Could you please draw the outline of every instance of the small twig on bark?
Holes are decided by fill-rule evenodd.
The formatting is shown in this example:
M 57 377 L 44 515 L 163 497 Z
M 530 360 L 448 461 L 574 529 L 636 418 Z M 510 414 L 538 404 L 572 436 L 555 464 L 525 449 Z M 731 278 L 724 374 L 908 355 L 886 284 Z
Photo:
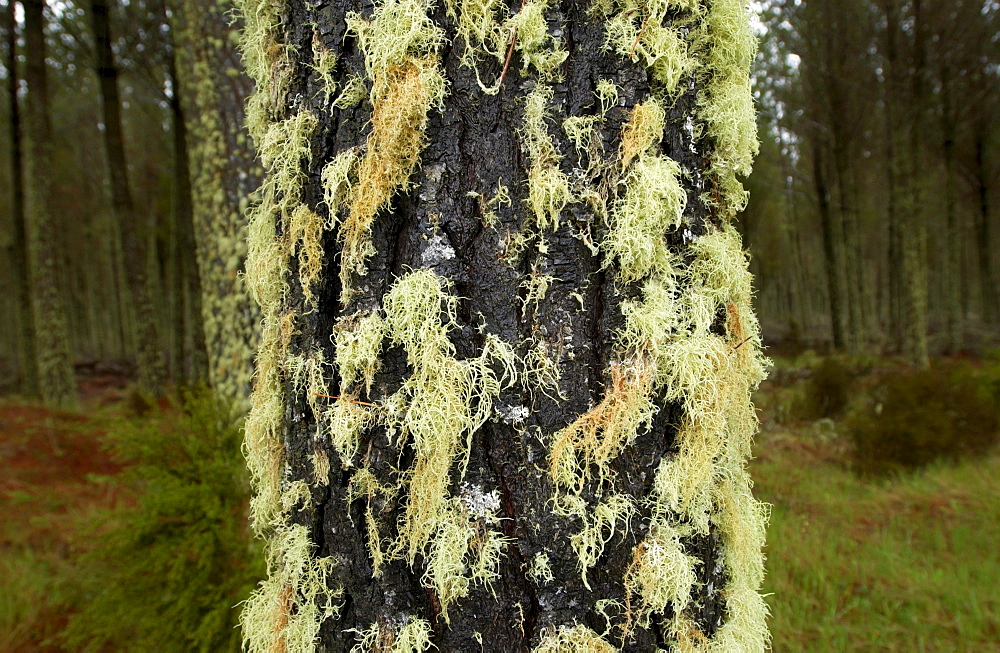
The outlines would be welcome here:
M 636 49 L 640 41 L 645 29 L 648 22 L 651 17 L 651 11 L 644 19 L 642 24 L 631 49 L 629 55 L 629 60 L 633 57 Z M 645 8 L 645 4 L 639 6 L 642 8 Z

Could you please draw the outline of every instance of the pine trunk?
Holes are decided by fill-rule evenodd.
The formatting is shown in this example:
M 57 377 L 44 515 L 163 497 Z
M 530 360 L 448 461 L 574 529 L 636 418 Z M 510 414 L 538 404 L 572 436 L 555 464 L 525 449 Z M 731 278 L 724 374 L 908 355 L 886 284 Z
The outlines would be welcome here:
M 57 245 L 58 226 L 49 206 L 51 190 L 52 148 L 47 84 L 44 6 L 43 0 L 25 0 L 22 4 L 25 18 L 24 33 L 26 52 L 25 80 L 28 87 L 25 116 L 27 151 L 26 190 L 28 225 L 28 268 L 31 281 L 38 383 L 41 396 L 48 403 L 65 405 L 75 403 L 77 394 L 70 348 L 66 312 L 66 303 L 60 278 L 63 254 Z
M 103 127 L 102 135 L 107 159 L 113 212 L 120 230 L 125 274 L 134 312 L 137 360 L 140 385 L 147 393 L 160 394 L 164 390 L 167 374 L 151 289 L 147 241 L 139 217 L 136 213 L 129 185 L 118 86 L 118 74 L 111 45 L 109 21 L 109 5 L 107 0 L 91 0 L 91 15 L 97 60 Z
M 244 58 L 258 85 L 247 120 L 268 174 L 251 214 L 248 280 L 264 316 L 253 406 L 246 425 L 248 458 L 256 489 L 252 510 L 256 530 L 268 538 L 270 575 L 244 609 L 244 634 L 250 651 L 479 651 L 651 651 L 676 645 L 762 652 L 767 640 L 761 585 L 764 508 L 752 498 L 745 462 L 756 423 L 748 395 L 764 371 L 745 255 L 730 221 L 746 200 L 735 174 L 747 174 L 756 143 L 748 74 L 755 46 L 743 0 L 587 3 L 534 0 L 509 8 L 498 3 L 387 0 L 378 3 L 245 0 Z
M 8 71 L 9 101 L 9 118 L 11 153 L 11 206 L 13 233 L 10 245 L 10 264 L 16 279 L 16 304 L 20 312 L 18 316 L 18 354 L 20 370 L 20 391 L 29 396 L 36 396 L 39 391 L 37 373 L 35 334 L 33 320 L 33 304 L 28 259 L 27 216 L 25 211 L 24 192 L 23 147 L 21 136 L 21 122 L 18 96 L 17 51 L 17 35 L 14 2 L 7 2 L 7 10 L 5 14 L 5 65 Z

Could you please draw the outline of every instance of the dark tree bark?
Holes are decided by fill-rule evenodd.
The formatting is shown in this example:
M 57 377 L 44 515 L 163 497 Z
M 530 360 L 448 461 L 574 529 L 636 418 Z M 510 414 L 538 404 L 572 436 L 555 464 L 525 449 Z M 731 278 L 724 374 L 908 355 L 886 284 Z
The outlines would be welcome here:
M 511 5 L 510 13 L 539 11 L 543 24 L 492 22 L 498 38 L 472 67 L 461 65 L 470 45 L 455 32 L 474 3 L 454 3 L 455 12 L 417 0 L 371 4 L 244 1 L 246 65 L 259 84 L 248 122 L 269 173 L 251 217 L 248 278 L 265 315 L 253 407 L 247 422 L 247 450 L 257 492 L 252 509 L 257 530 L 270 539 L 271 575 L 243 613 L 249 650 L 422 650 L 428 641 L 441 651 L 647 651 L 711 639 L 725 650 L 763 650 L 767 638 L 760 596 L 762 512 L 751 496 L 743 464 L 755 424 L 748 397 L 762 370 L 745 260 L 727 218 L 743 205 L 733 174 L 746 171 L 755 142 L 747 79 L 753 41 L 742 1 L 717 0 L 692 10 L 632 3 L 613 4 L 603 18 L 578 1 Z M 647 35 L 670 30 L 688 61 L 674 84 Z M 615 50 L 605 49 L 607 23 L 631 25 Z M 440 108 L 434 101 L 440 73 L 448 84 Z M 360 98 L 348 99 L 354 79 L 364 85 Z M 659 326 L 639 327 L 640 312 Z
M 14 1 L 9 0 L 4 18 L 5 44 L 5 66 L 8 72 L 9 98 L 9 122 L 11 149 L 11 176 L 10 180 L 13 233 L 9 249 L 9 259 L 16 278 L 17 305 L 20 311 L 18 322 L 19 328 L 19 339 L 20 389 L 25 395 L 34 396 L 38 394 L 38 382 L 30 273 L 28 262 L 27 216 L 24 199 L 23 147 L 21 137 L 21 121 L 18 94 L 19 77 L 17 71 L 17 33 Z
M 173 167 L 173 190 L 170 279 L 174 294 L 173 319 L 171 330 L 172 373 L 175 382 L 201 383 L 208 382 L 208 358 L 202 312 L 202 293 L 193 221 L 193 206 L 187 129 L 180 94 L 180 84 L 176 70 L 176 43 L 172 43 L 168 67 L 168 77 L 171 82 L 170 106 L 172 123 Z
M 102 133 L 108 165 L 112 207 L 121 235 L 125 275 L 133 306 L 136 332 L 136 350 L 140 384 L 147 391 L 157 395 L 163 391 L 167 375 L 150 283 L 148 250 L 140 219 L 136 212 L 129 185 L 118 85 L 118 70 L 115 64 L 111 43 L 109 20 L 109 4 L 107 0 L 92 0 L 90 8 L 95 43 L 103 124 L 104 128 Z
M 22 4 L 25 18 L 24 33 L 26 52 L 25 80 L 27 84 L 25 132 L 27 144 L 26 192 L 28 217 L 28 266 L 32 292 L 38 385 L 43 399 L 52 404 L 72 404 L 76 399 L 76 387 L 71 358 L 65 304 L 59 273 L 64 253 L 59 250 L 56 237 L 59 225 L 50 212 L 49 199 L 51 193 L 52 147 L 47 83 L 44 6 L 43 0 L 25 0 Z

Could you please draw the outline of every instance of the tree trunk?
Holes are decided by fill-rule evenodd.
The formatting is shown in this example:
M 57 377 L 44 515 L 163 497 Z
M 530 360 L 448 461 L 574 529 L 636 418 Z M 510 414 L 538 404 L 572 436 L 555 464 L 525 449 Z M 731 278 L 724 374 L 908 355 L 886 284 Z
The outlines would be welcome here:
M 114 62 L 109 29 L 109 5 L 107 0 L 91 0 L 92 29 L 94 33 L 101 102 L 104 144 L 108 163 L 113 211 L 121 233 L 125 275 L 134 310 L 136 334 L 136 348 L 140 385 L 147 392 L 159 394 L 163 391 L 167 375 L 150 285 L 148 249 L 139 218 L 135 210 L 129 185 L 118 88 L 118 71 Z
M 63 255 L 56 245 L 57 222 L 51 214 L 49 199 L 51 193 L 52 147 L 45 57 L 44 0 L 25 0 L 22 4 L 25 18 L 24 33 L 26 52 L 25 80 L 27 84 L 26 113 L 27 169 L 26 179 L 28 222 L 28 266 L 32 287 L 32 305 L 34 321 L 38 385 L 42 398 L 50 404 L 65 405 L 75 403 L 77 395 L 69 343 L 65 301 L 59 279 Z
M 170 101 L 173 137 L 174 172 L 173 183 L 172 261 L 171 272 L 172 284 L 177 301 L 174 310 L 172 332 L 173 343 L 171 347 L 175 382 L 195 383 L 208 381 L 208 358 L 203 321 L 201 284 L 193 221 L 193 206 L 187 129 L 180 94 L 180 87 L 176 65 L 177 54 L 176 43 L 172 43 L 168 71 L 172 91 Z
M 192 183 L 193 219 L 200 279 L 204 337 L 208 354 L 208 381 L 217 393 L 245 404 L 250 391 L 253 356 L 257 345 L 257 331 L 260 315 L 243 284 L 246 229 L 244 216 L 247 198 L 259 183 L 261 172 L 256 168 L 252 147 L 242 127 L 244 120 L 243 102 L 249 95 L 253 83 L 242 73 L 235 41 L 231 12 L 220 10 L 231 3 L 206 3 L 201 0 L 171 0 L 172 28 L 177 60 L 179 92 L 187 127 Z
M 27 216 L 25 211 L 24 192 L 23 153 L 20 112 L 18 96 L 17 51 L 17 34 L 14 1 L 7 2 L 5 17 L 5 65 L 8 71 L 9 99 L 9 119 L 11 150 L 11 207 L 13 231 L 10 247 L 9 260 L 16 279 L 16 302 L 20 312 L 18 322 L 18 340 L 20 375 L 20 391 L 26 395 L 35 396 L 39 393 L 36 357 L 36 350 L 30 274 L 28 262 Z
M 250 219 L 248 282 L 263 311 L 263 333 L 246 445 L 256 493 L 252 506 L 255 529 L 269 539 L 270 574 L 244 609 L 244 634 L 249 651 L 417 651 L 432 644 L 440 651 L 646 651 L 710 641 L 721 650 L 763 651 L 767 640 L 762 596 L 764 508 L 751 496 L 745 464 L 756 423 L 748 395 L 764 373 L 746 259 L 729 220 L 745 202 L 736 174 L 747 174 L 756 143 L 748 74 L 755 46 L 743 0 L 671 4 L 610 3 L 599 16 L 588 3 L 528 1 L 509 18 L 505 6 L 466 1 L 438 7 L 425 0 L 385 0 L 373 9 L 364 2 L 243 1 L 245 60 L 258 85 L 247 120 L 268 172 Z
M 841 225 L 831 205 L 829 189 L 820 152 L 820 147 L 817 143 L 814 147 L 813 160 L 813 176 L 819 209 L 824 256 L 824 264 L 829 298 L 832 341 L 835 349 L 842 350 L 846 347 L 845 330 L 845 292 L 841 247 L 843 242 Z
M 964 348 L 964 319 L 962 271 L 963 267 L 962 244 L 965 238 L 965 231 L 960 221 L 957 191 L 957 168 L 955 148 L 956 134 L 955 119 L 951 102 L 951 80 L 947 67 L 943 67 L 941 75 L 942 103 L 941 125 L 943 138 L 943 151 L 945 167 L 945 203 L 946 225 L 944 279 L 946 326 L 946 348 L 949 353 L 958 353 Z
M 975 168 L 974 172 L 977 207 L 976 232 L 977 261 L 979 273 L 981 291 L 982 311 L 981 319 L 988 325 L 996 326 L 1000 321 L 1000 292 L 997 287 L 995 274 L 992 267 L 993 241 L 991 208 L 989 199 L 989 175 L 987 170 L 985 125 L 978 124 L 975 137 L 974 150 Z

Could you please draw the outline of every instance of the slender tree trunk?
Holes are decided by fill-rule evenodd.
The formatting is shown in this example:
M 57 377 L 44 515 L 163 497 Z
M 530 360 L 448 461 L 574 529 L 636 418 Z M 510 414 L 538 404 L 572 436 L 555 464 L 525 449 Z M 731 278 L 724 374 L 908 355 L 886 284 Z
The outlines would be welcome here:
M 28 87 L 25 117 L 27 152 L 26 189 L 28 224 L 28 266 L 31 279 L 38 383 L 41 396 L 48 403 L 62 405 L 75 403 L 77 394 L 69 343 L 65 299 L 59 273 L 63 255 L 56 245 L 57 222 L 51 214 L 49 199 L 51 193 L 52 147 L 45 57 L 44 4 L 43 0 L 25 0 L 22 4 L 25 18 L 24 33 L 26 52 L 25 80 Z
M 907 181 L 909 222 L 903 234 L 904 246 L 903 254 L 907 307 L 905 338 L 906 352 L 915 366 L 926 368 L 929 364 L 929 355 L 927 325 L 928 299 L 927 232 L 925 199 L 926 195 L 923 176 L 925 165 L 924 128 L 926 124 L 924 105 L 924 75 L 926 70 L 925 39 L 925 27 L 922 15 L 921 0 L 913 0 L 915 53 L 915 69 L 912 73 L 912 91 L 911 118 L 908 122 L 908 142 L 909 148 Z
M 982 319 L 989 325 L 996 326 L 1000 321 L 1000 291 L 997 287 L 995 274 L 992 267 L 994 234 L 993 235 L 986 154 L 987 148 L 986 144 L 985 129 L 983 125 L 977 125 L 975 140 L 975 179 L 977 208 L 976 231 L 976 246 L 982 305 Z
M 962 246 L 965 231 L 960 221 L 957 191 L 957 169 L 955 149 L 955 123 L 951 101 L 950 77 L 946 68 L 942 73 L 942 99 L 943 103 L 941 124 L 943 139 L 943 151 L 945 167 L 945 207 L 946 225 L 944 279 L 944 306 L 946 321 L 946 348 L 949 353 L 957 353 L 964 348 L 964 323 L 962 269 L 963 265 Z
M 813 179 L 817 196 L 821 224 L 825 271 L 828 292 L 832 339 L 834 348 L 841 351 L 846 347 L 845 333 L 844 285 L 842 281 L 842 268 L 839 247 L 842 243 L 841 230 L 831 205 L 829 188 L 818 144 L 813 152 Z
M 28 261 L 27 215 L 25 210 L 24 193 L 23 148 L 21 136 L 21 123 L 18 93 L 17 54 L 17 34 L 14 1 L 9 0 L 4 18 L 6 39 L 5 46 L 5 65 L 8 71 L 9 99 L 9 119 L 11 150 L 11 204 L 13 235 L 11 240 L 9 258 L 16 280 L 16 301 L 20 312 L 18 321 L 19 329 L 18 337 L 21 392 L 29 396 L 35 396 L 39 393 L 37 370 L 35 337 L 30 272 Z
M 193 207 L 187 129 L 180 94 L 180 85 L 176 70 L 177 45 L 173 43 L 168 64 L 168 73 L 172 89 L 170 101 L 173 135 L 174 172 L 172 245 L 173 249 L 172 284 L 177 298 L 172 329 L 175 381 L 208 382 L 208 360 L 202 311 L 202 292 L 193 221 Z
M 244 632 L 249 651 L 359 650 L 518 651 L 647 651 L 711 641 L 719 650 L 764 651 L 767 642 L 762 597 L 764 509 L 752 498 L 744 465 L 756 424 L 748 395 L 763 373 L 746 259 L 729 219 L 744 202 L 735 172 L 747 173 L 756 142 L 748 73 L 755 46 L 742 0 L 720 0 L 649 16 L 650 6 L 612 3 L 601 17 L 586 3 L 526 2 L 509 23 L 505 4 L 474 18 L 482 3 L 456 1 L 453 14 L 425 0 L 388 0 L 376 3 L 244 0 L 246 66 L 258 81 L 248 120 L 268 174 L 251 214 L 248 280 L 264 314 L 253 407 L 246 424 L 248 458 L 257 491 L 252 507 L 256 529 L 269 539 L 270 575 L 244 609 Z M 660 51 L 667 33 L 688 60 Z M 488 30 L 485 45 L 466 28 L 473 19 Z M 616 36 L 605 28 L 616 20 L 629 28 Z
M 102 132 L 108 165 L 113 211 L 121 233 L 125 275 L 134 311 L 137 359 L 140 383 L 144 390 L 159 395 L 164 390 L 167 374 L 152 297 L 149 269 L 148 247 L 139 217 L 136 213 L 129 185 L 118 88 L 118 71 L 114 62 L 109 29 L 109 5 L 107 0 L 91 0 L 91 16 L 96 48 L 103 128 Z

